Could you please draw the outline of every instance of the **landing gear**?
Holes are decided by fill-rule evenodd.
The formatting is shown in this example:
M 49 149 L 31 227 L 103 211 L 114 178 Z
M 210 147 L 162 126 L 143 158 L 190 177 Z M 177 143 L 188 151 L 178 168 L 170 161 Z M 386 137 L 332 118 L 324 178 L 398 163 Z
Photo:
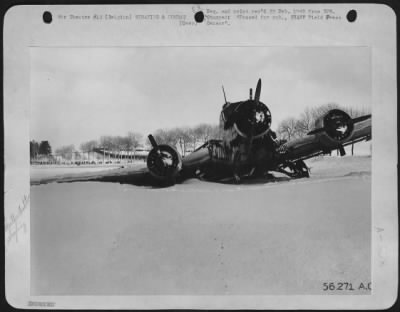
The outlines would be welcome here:
M 237 151 L 233 156 L 233 173 L 234 183 L 236 184 L 240 184 L 241 180 L 242 175 L 243 177 L 243 172 L 241 164 L 241 155 L 240 151 Z
M 309 177 L 309 169 L 302 159 L 297 161 L 293 162 L 286 162 L 280 166 L 279 166 L 277 171 L 285 174 L 292 178 L 300 178 Z
M 235 184 L 240 184 L 243 179 L 251 177 L 259 178 L 263 178 L 266 176 L 267 172 L 265 168 L 253 163 L 246 163 L 250 159 L 246 159 L 244 155 L 239 151 L 234 154 L 233 159 L 232 170 L 233 180 Z

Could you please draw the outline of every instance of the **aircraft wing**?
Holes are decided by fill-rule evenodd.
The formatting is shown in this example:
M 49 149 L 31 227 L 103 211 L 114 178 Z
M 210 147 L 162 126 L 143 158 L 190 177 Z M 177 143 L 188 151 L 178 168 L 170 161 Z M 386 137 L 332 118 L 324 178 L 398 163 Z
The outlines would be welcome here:
M 114 169 L 104 170 L 93 172 L 84 172 L 72 174 L 61 174 L 53 176 L 47 177 L 31 177 L 30 185 L 38 185 L 50 183 L 55 182 L 59 183 L 78 182 L 89 181 L 114 182 L 118 182 L 123 184 L 127 183 L 136 185 L 151 186 L 157 185 L 157 182 L 144 165 L 143 167 L 134 167 L 118 168 Z
M 371 139 L 371 115 L 367 115 L 351 119 L 345 112 L 338 110 L 332 110 L 324 117 L 325 121 L 323 120 L 319 127 L 311 131 L 304 137 L 294 139 L 279 146 L 277 150 L 284 160 L 303 160 L 323 154 L 329 153 L 331 150 L 340 149 L 341 156 L 345 155 L 344 146 L 363 141 L 367 141 Z M 330 116 L 333 120 L 331 123 L 328 117 Z

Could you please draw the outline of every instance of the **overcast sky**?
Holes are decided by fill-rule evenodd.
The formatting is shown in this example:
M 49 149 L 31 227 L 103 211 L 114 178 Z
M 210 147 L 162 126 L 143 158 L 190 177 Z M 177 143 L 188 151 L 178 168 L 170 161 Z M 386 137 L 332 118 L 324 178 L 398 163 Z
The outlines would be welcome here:
M 345 106 L 369 107 L 371 90 L 370 52 L 367 47 L 339 48 L 245 47 L 241 48 L 223 47 L 204 47 L 158 48 L 31 48 L 31 138 L 37 141 L 48 140 L 54 149 L 63 145 L 74 144 L 78 148 L 82 142 L 98 138 L 102 135 L 124 135 L 129 131 L 138 131 L 146 135 L 160 128 L 169 128 L 177 126 L 191 126 L 204 122 L 218 124 L 220 109 L 224 103 L 221 85 L 224 85 L 228 101 L 232 102 L 247 99 L 250 87 L 255 89 L 258 78 L 262 79 L 261 101 L 269 107 L 272 113 L 272 128 L 276 129 L 279 121 L 290 116 L 296 117 L 306 108 L 332 102 Z

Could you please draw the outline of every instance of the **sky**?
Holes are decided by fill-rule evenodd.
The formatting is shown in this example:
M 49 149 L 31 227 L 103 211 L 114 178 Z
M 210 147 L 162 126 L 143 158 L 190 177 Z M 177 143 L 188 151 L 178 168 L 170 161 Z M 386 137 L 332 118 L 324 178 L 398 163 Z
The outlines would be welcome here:
M 37 141 L 48 140 L 53 148 L 71 144 L 78 148 L 80 143 L 107 135 L 126 135 L 128 131 L 136 131 L 147 135 L 160 128 L 170 128 L 180 126 L 194 126 L 201 123 L 217 124 L 224 100 L 221 86 L 224 86 L 228 101 L 233 102 L 248 99 L 250 88 L 255 89 L 258 78 L 262 79 L 261 101 L 269 107 L 272 113 L 272 127 L 275 131 L 280 121 L 288 117 L 298 117 L 305 108 L 333 102 L 346 107 L 370 108 L 371 84 L 370 49 L 365 47 L 198 47 L 72 48 L 31 48 L 31 111 L 30 126 L 31 138 Z

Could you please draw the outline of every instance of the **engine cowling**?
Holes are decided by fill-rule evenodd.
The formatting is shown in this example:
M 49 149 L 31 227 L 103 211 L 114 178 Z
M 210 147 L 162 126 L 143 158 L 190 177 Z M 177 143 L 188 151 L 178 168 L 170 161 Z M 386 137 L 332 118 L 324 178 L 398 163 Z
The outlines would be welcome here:
M 222 111 L 220 119 L 223 127 L 226 130 L 233 127 L 239 135 L 245 138 L 250 137 L 256 138 L 262 136 L 270 129 L 272 116 L 270 110 L 264 103 L 260 102 L 256 103 L 254 100 L 242 101 L 244 102 L 228 103 Z
M 246 137 L 251 137 L 256 138 L 260 137 L 266 133 L 270 129 L 272 117 L 270 111 L 266 105 L 260 102 L 256 104 L 252 103 L 246 103 L 242 106 L 239 114 L 240 118 L 238 118 L 234 124 L 235 129 L 241 136 Z
M 147 159 L 147 167 L 151 175 L 157 179 L 164 182 L 169 182 L 173 183 L 180 170 L 182 169 L 182 159 L 179 153 L 172 146 L 163 144 L 158 145 L 150 134 L 149 139 L 152 144 L 153 148 L 149 153 Z
M 352 119 L 348 114 L 341 110 L 337 109 L 333 109 L 323 116 L 318 119 L 315 124 L 316 130 L 311 132 L 316 133 L 322 131 L 325 135 L 321 139 L 322 143 L 326 143 L 328 146 L 333 144 L 340 145 L 344 141 L 350 138 L 353 132 L 354 128 L 354 123 Z
M 311 134 L 323 133 L 320 137 L 320 142 L 328 149 L 334 148 L 341 147 L 342 142 L 349 139 L 353 133 L 354 127 L 354 122 L 350 116 L 342 110 L 338 109 L 332 109 L 327 113 L 323 116 L 317 119 L 315 123 L 315 130 L 308 133 Z

